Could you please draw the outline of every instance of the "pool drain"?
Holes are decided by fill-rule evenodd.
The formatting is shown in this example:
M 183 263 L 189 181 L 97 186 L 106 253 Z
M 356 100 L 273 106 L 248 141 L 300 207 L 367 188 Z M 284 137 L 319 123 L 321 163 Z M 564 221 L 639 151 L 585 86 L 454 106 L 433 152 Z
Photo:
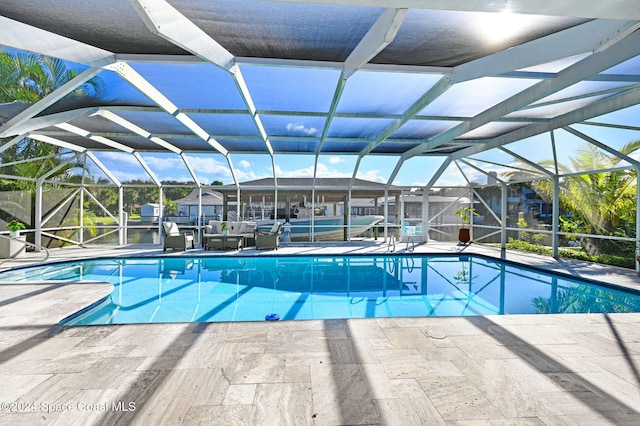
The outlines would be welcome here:
M 276 321 L 280 319 L 280 317 L 278 314 L 274 313 L 266 315 L 265 320 L 270 321 Z

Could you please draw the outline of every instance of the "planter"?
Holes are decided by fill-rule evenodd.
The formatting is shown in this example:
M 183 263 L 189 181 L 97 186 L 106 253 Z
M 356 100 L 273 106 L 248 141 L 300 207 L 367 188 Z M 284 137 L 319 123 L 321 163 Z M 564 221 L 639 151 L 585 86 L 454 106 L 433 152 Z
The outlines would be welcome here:
M 10 231 L 9 234 L 11 238 L 16 238 L 20 236 L 20 231 L 18 230 L 16 231 Z
M 0 238 L 0 258 L 13 258 L 24 257 L 26 250 L 26 235 L 13 238 L 9 239 L 5 238 Z
M 463 243 L 467 243 L 471 241 L 470 232 L 470 228 L 460 228 L 458 237 L 459 241 Z

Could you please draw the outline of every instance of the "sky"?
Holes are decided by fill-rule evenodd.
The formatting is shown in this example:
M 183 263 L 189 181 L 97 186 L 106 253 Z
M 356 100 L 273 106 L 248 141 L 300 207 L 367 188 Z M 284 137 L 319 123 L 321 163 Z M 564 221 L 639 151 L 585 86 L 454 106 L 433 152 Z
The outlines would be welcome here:
M 298 68 L 243 65 L 241 69 L 257 111 L 272 111 L 277 113 L 260 115 L 264 126 L 275 146 L 279 143 L 295 148 L 296 142 L 278 141 L 278 137 L 319 137 L 325 122 L 324 116 L 313 113 L 326 113 L 330 106 L 339 75 L 335 69 Z M 247 109 L 230 74 L 210 64 L 189 65 L 133 63 L 134 69 L 161 91 L 179 108 L 194 111 L 199 109 L 240 111 Z M 442 77 L 438 74 L 408 74 L 362 70 L 355 73 L 347 82 L 337 109 L 337 114 L 401 114 Z M 447 115 L 472 117 L 488 107 L 537 82 L 527 79 L 483 78 L 455 85 L 418 115 Z M 204 129 L 222 140 L 225 135 L 245 135 L 254 139 L 260 135 L 248 114 L 192 114 L 191 117 Z M 393 121 L 389 118 L 345 117 L 334 117 L 328 136 L 350 140 L 374 138 Z M 234 183 L 228 159 L 219 154 L 185 154 L 199 180 L 206 184 L 218 181 L 228 184 Z M 405 162 L 392 183 L 396 185 L 418 187 L 426 185 L 443 162 L 443 157 L 414 157 Z M 141 156 L 160 180 L 186 182 L 193 180 L 181 157 L 172 153 L 150 153 L 140 152 Z M 230 159 L 238 181 L 243 182 L 273 176 L 273 165 L 269 155 L 232 153 Z M 99 75 L 108 89 L 101 97 L 110 103 L 149 104 L 149 99 L 112 72 L 103 70 Z M 96 156 L 121 182 L 137 179 L 148 179 L 146 173 L 134 157 L 126 153 L 100 152 Z M 359 165 L 356 178 L 387 183 L 400 157 L 391 155 L 366 155 Z M 277 154 L 274 159 L 276 176 L 281 177 L 313 177 L 315 155 Z M 550 132 L 510 144 L 506 147 L 531 161 L 538 162 L 553 158 Z M 640 131 L 574 124 L 576 129 L 617 149 L 629 142 L 640 139 Z M 358 155 L 320 155 L 317 164 L 317 177 L 352 177 Z M 393 137 L 420 139 L 420 135 L 434 135 L 457 124 L 451 121 L 413 120 L 400 127 Z M 507 165 L 519 163 L 515 158 L 496 149 L 475 155 L 472 163 L 485 172 L 494 171 L 499 174 L 513 169 L 480 161 L 482 159 Z M 559 163 L 570 164 L 570 158 L 585 141 L 563 130 L 554 131 Z M 636 123 L 640 107 L 633 107 L 590 120 L 626 125 Z M 452 165 L 444 172 L 437 185 L 464 185 L 466 180 L 457 166 Z M 485 173 L 463 165 L 467 180 L 483 183 L 487 180 Z M 176 120 L 166 129 L 167 133 L 185 131 Z M 577 91 L 598 89 L 574 87 L 567 89 L 566 97 Z M 312 115 L 287 115 L 286 111 L 302 111 Z M 548 112 L 548 105 L 538 110 Z M 135 112 L 128 118 L 135 122 Z M 480 134 L 488 129 L 478 128 Z
M 198 177 L 204 183 L 210 183 L 216 180 L 228 184 L 233 182 L 227 160 L 221 155 L 200 156 L 188 154 L 186 156 Z M 191 181 L 191 177 L 181 158 L 176 155 L 160 155 L 152 153 L 142 153 L 141 156 L 160 180 L 183 181 Z M 268 155 L 251 155 L 231 154 L 232 162 L 238 180 L 242 182 L 273 176 L 271 160 Z M 96 155 L 104 165 L 112 171 L 119 180 L 123 181 L 146 178 L 146 174 L 134 157 L 127 154 L 117 153 L 97 153 Z M 313 177 L 314 157 L 305 155 L 275 155 L 275 168 L 277 177 Z M 352 177 L 356 156 L 332 156 L 321 156 L 317 166 L 316 177 Z M 387 157 L 377 156 L 362 161 L 362 165 L 356 177 L 362 179 L 383 183 L 387 182 L 393 167 L 389 170 L 389 164 L 396 162 Z M 406 176 L 407 185 L 420 185 L 420 173 L 414 172 L 412 176 Z M 402 173 L 412 175 L 411 171 L 407 169 Z M 396 181 L 402 181 L 402 175 Z
M 401 186 L 424 186 L 443 162 L 443 157 L 414 157 L 404 163 L 392 184 Z M 201 181 L 206 184 L 218 180 L 226 184 L 233 182 L 226 158 L 221 155 L 202 155 L 188 154 L 187 158 Z M 238 181 L 243 182 L 273 176 L 271 158 L 267 155 L 258 154 L 252 155 L 232 154 L 231 159 Z M 191 177 L 179 156 L 172 154 L 142 153 L 142 157 L 160 180 L 190 181 Z M 538 163 L 553 158 L 551 134 L 548 132 L 506 145 L 507 149 L 531 161 Z M 640 139 L 640 131 L 581 124 L 573 128 L 616 149 L 620 149 L 626 144 Z M 383 156 L 369 155 L 361 161 L 356 178 L 386 183 L 400 156 Z M 295 155 L 275 154 L 276 175 L 280 177 L 313 177 L 314 155 Z M 146 173 L 131 155 L 118 153 L 98 153 L 98 157 L 122 181 L 144 178 Z M 357 160 L 357 155 L 320 155 L 317 166 L 317 177 L 351 177 Z M 491 164 L 483 161 L 522 166 L 513 156 L 497 149 L 494 149 L 474 155 L 472 163 L 486 172 L 494 171 L 498 174 L 515 170 L 509 167 Z M 570 166 L 570 157 L 576 154 L 576 150 L 587 145 L 585 141 L 559 128 L 554 134 L 558 162 Z M 632 122 L 640 113 L 640 105 L 596 118 L 590 121 L 622 124 Z M 437 186 L 458 186 L 466 182 L 457 166 L 452 165 L 443 174 Z M 462 167 L 468 179 L 480 183 L 486 182 L 486 175 L 469 167 Z M 640 153 L 634 153 L 631 157 L 640 161 Z M 627 165 L 623 160 L 620 165 Z
M 323 113 L 329 110 L 339 75 L 338 70 L 242 65 L 241 71 L 257 111 L 298 111 Z M 347 81 L 336 111 L 340 114 L 401 114 L 441 78 L 440 74 L 410 74 L 360 70 Z M 181 84 L 175 85 L 176 65 L 132 64 L 148 81 L 162 90 L 172 102 L 181 108 L 246 109 L 244 103 L 229 74 L 210 64 L 189 66 Z M 530 79 L 510 79 L 486 77 L 455 85 L 421 111 L 418 115 L 446 115 L 471 117 L 539 81 Z M 320 137 L 325 121 L 323 116 L 306 115 L 264 114 L 260 117 L 274 145 L 278 146 L 278 136 Z M 334 117 L 327 137 L 353 139 L 374 138 L 393 122 L 390 118 Z M 441 157 L 414 157 L 403 164 L 392 184 L 400 186 L 424 186 L 443 162 Z M 250 155 L 231 153 L 231 160 L 239 182 L 274 176 L 269 155 Z M 226 157 L 187 155 L 199 178 L 208 183 L 217 180 L 227 183 L 233 182 Z M 368 155 L 360 162 L 356 177 L 386 184 L 400 157 Z M 238 116 L 217 119 L 210 116 L 205 120 L 193 115 L 196 121 L 213 134 L 245 134 L 255 137 L 259 136 L 252 121 Z M 313 177 L 314 155 L 294 155 L 276 154 L 274 159 L 277 177 Z M 550 132 L 508 145 L 509 149 L 526 158 L 536 162 L 553 159 Z M 424 139 L 424 135 L 432 136 L 455 126 L 459 122 L 430 120 L 411 120 L 403 125 L 391 137 Z M 352 177 L 358 155 L 328 155 L 319 156 L 316 176 Z M 179 159 L 148 154 L 143 156 L 162 180 L 192 180 Z M 579 130 L 616 148 L 630 141 L 640 139 L 639 131 L 580 125 Z M 558 161 L 569 165 L 569 158 L 584 141 L 562 129 L 554 132 Z M 539 101 L 543 102 L 609 87 L 615 82 L 588 82 L 578 84 Z M 621 124 L 633 124 L 640 110 L 637 106 L 591 120 Z M 466 180 L 454 164 L 445 171 L 437 184 L 443 186 L 465 185 Z M 495 149 L 475 157 L 505 164 L 520 164 L 512 157 Z M 541 117 L 557 115 L 560 104 L 551 104 L 523 111 Z M 465 166 L 466 177 L 471 181 L 483 183 L 488 179 L 479 171 Z M 514 170 L 477 161 L 474 163 L 484 171 L 506 172 Z M 478 138 L 493 130 L 489 127 L 510 124 L 492 124 L 475 130 Z M 568 66 L 572 61 L 564 61 L 562 66 Z M 554 62 L 549 67 L 560 67 Z M 588 98 L 580 102 L 591 102 Z
M 424 187 L 443 162 L 443 157 L 414 157 L 404 163 L 392 184 L 400 186 Z M 205 184 L 218 180 L 226 184 L 233 183 L 227 159 L 221 155 L 203 155 L 187 154 L 188 159 L 199 179 Z M 186 182 L 192 180 L 180 156 L 169 154 L 141 153 L 142 157 L 160 180 L 182 181 Z M 243 182 L 273 176 L 272 162 L 268 155 L 231 154 L 231 159 L 238 181 Z M 546 133 L 510 144 L 504 147 L 529 160 L 537 163 L 553 159 L 551 133 Z M 98 158 L 122 181 L 145 178 L 147 174 L 131 155 L 118 153 L 97 153 Z M 398 160 L 399 156 L 381 156 L 371 155 L 362 159 L 356 178 L 383 183 L 387 182 Z M 314 155 L 295 155 L 275 154 L 276 176 L 281 177 L 313 177 Z M 357 160 L 356 155 L 320 155 L 317 166 L 317 177 L 351 177 Z M 601 141 L 607 141 L 612 148 L 619 149 L 626 143 L 640 139 L 640 131 L 616 129 L 585 125 L 574 125 L 575 129 Z M 485 172 L 494 171 L 499 174 L 516 170 L 507 165 L 523 166 L 512 156 L 496 148 L 473 156 L 470 162 Z M 570 157 L 580 148 L 587 146 L 586 141 L 561 129 L 554 131 L 558 162 L 571 167 Z M 467 183 L 458 166 L 450 165 L 435 186 L 458 186 Z M 470 182 L 485 183 L 487 179 L 486 174 L 467 166 L 461 166 Z M 631 116 L 640 112 L 639 107 L 634 110 L 621 112 L 609 118 L 614 119 L 622 115 Z M 631 157 L 640 161 L 640 155 L 635 153 Z M 619 165 L 628 165 L 622 160 Z M 596 150 L 608 155 L 603 150 Z M 506 166 L 490 164 L 499 163 Z

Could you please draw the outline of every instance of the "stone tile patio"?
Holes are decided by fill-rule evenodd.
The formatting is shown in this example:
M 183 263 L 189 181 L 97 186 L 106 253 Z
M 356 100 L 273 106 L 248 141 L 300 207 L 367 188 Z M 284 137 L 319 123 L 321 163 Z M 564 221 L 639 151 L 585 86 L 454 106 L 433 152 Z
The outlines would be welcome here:
M 109 284 L 71 282 L 59 283 L 43 282 L 31 283 L 0 283 L 0 424 L 99 424 L 342 425 L 346 424 L 389 425 L 529 425 L 640 424 L 640 314 L 523 315 L 455 318 L 412 318 L 288 321 L 256 323 L 163 324 L 70 327 L 57 325 L 59 320 L 111 292 Z M 472 245 L 464 251 L 493 255 L 629 286 L 638 285 L 636 272 L 507 252 Z M 115 248 L 96 248 L 53 251 L 48 261 L 105 255 L 154 254 L 161 252 L 156 246 Z M 278 253 L 321 252 L 385 252 L 385 244 L 325 246 L 284 246 Z M 415 248 L 419 252 L 441 252 L 461 249 L 452 245 L 428 243 Z M 40 261 L 36 254 L 16 265 Z M 194 250 L 185 254 L 210 254 Z

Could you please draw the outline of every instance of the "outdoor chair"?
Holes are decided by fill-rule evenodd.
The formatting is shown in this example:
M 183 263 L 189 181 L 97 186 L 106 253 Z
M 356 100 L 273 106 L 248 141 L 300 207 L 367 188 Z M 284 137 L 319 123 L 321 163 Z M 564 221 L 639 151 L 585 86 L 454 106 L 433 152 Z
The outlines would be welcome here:
M 276 222 L 268 232 L 262 231 L 256 231 L 255 238 L 255 242 L 257 250 L 265 248 L 273 248 L 277 250 L 279 246 L 279 241 L 282 224 L 281 222 Z
M 188 269 L 193 269 L 194 264 L 192 259 L 184 258 L 177 258 L 174 257 L 170 258 L 166 258 L 160 259 L 161 277 L 167 279 L 175 279 L 179 275 L 184 275 Z
M 164 243 L 163 251 L 165 251 L 169 248 L 187 250 L 188 246 L 194 249 L 194 236 L 192 231 L 180 231 L 177 224 L 174 222 L 163 222 L 162 226 Z

